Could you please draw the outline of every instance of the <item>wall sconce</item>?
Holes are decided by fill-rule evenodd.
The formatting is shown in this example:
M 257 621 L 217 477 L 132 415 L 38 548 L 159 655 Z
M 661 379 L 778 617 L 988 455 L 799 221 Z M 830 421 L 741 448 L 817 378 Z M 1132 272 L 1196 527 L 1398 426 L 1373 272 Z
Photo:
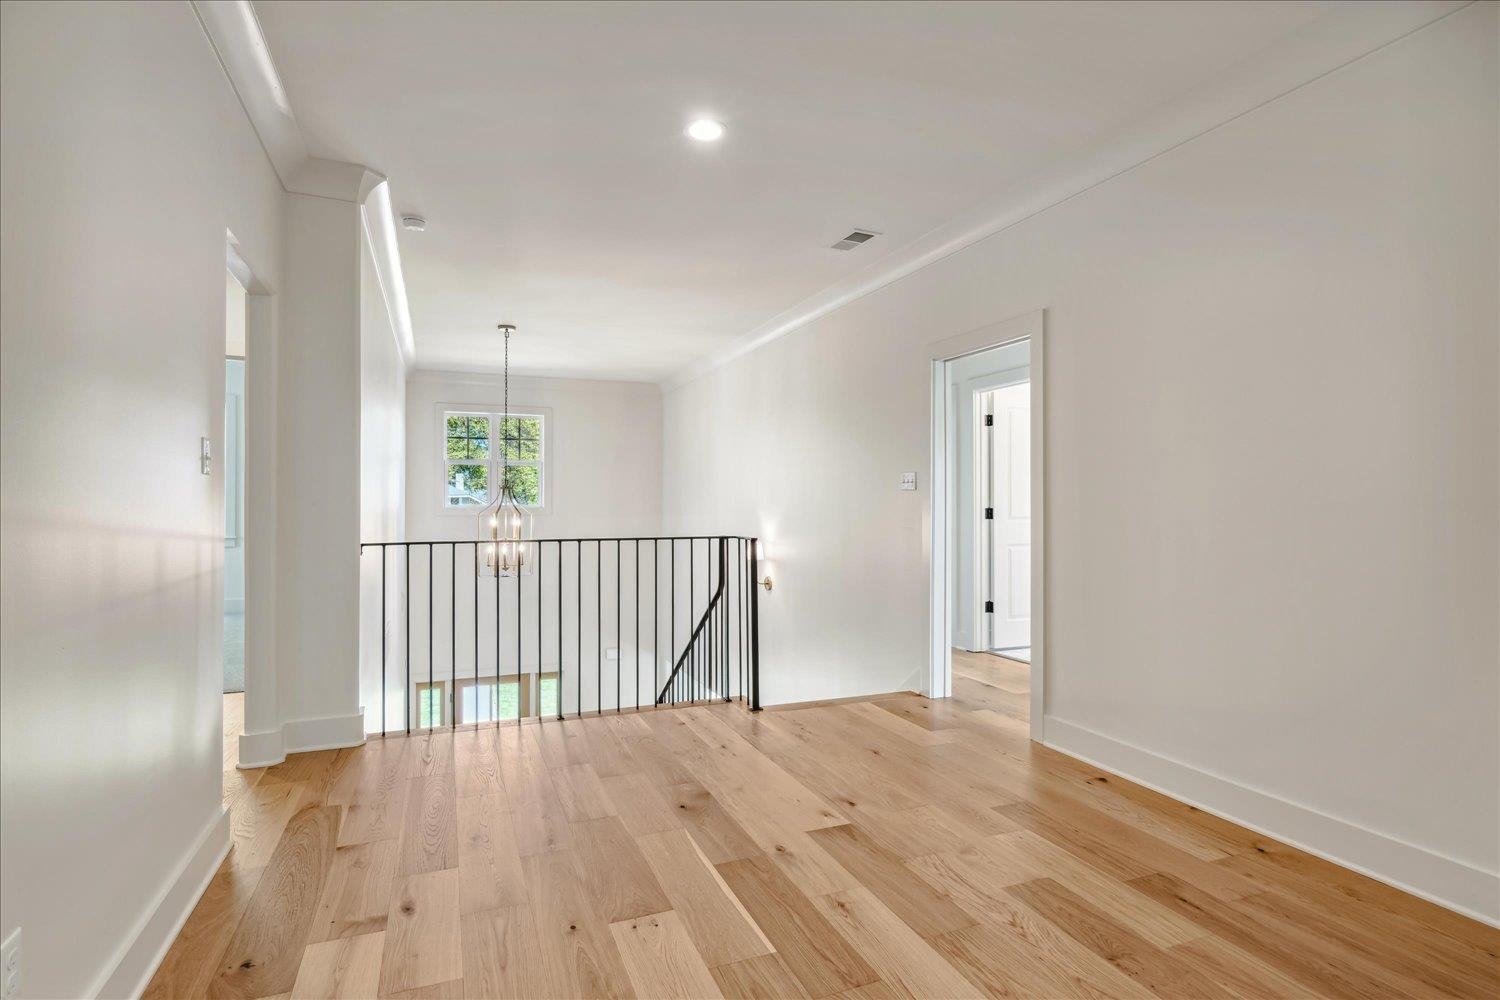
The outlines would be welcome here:
M 754 543 L 755 547 L 755 556 L 759 563 L 764 564 L 768 561 L 768 557 L 764 540 L 757 539 Z M 773 581 L 768 572 L 761 580 L 757 581 L 758 585 L 762 587 L 768 592 L 772 591 L 773 587 Z

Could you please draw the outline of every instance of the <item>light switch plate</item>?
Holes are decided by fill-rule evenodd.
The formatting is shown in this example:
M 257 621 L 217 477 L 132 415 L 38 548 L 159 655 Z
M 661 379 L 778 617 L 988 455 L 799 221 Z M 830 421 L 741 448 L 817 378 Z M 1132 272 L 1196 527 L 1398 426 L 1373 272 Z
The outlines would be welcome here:
M 200 472 L 204 475 L 210 475 L 212 467 L 212 453 L 211 442 L 209 438 L 205 437 L 200 438 Z
M 917 488 L 917 473 L 913 472 L 905 472 L 901 474 L 899 488 L 902 491 L 915 491 Z

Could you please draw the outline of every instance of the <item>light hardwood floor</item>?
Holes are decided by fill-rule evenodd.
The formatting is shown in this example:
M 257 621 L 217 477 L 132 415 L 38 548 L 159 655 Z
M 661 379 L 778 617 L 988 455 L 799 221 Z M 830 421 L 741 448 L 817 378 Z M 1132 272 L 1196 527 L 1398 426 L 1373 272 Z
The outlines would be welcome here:
M 147 991 L 147 997 L 463 997 L 670 996 L 1411 997 L 1500 995 L 1499 932 L 1028 742 L 1026 665 L 966 653 L 957 659 L 954 698 L 941 703 L 910 695 L 747 713 L 735 706 L 696 707 L 376 741 L 354 750 L 307 754 L 259 772 L 228 772 L 235 845 Z

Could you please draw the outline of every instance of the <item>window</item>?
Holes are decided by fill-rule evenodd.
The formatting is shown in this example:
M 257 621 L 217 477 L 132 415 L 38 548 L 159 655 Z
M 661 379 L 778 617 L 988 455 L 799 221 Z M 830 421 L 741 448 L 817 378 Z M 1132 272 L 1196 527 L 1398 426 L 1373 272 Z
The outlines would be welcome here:
M 446 682 L 437 681 L 432 683 L 420 682 L 416 685 L 417 694 L 418 728 L 434 728 L 447 725 L 447 714 L 448 702 L 446 694 Z
M 481 508 L 493 500 L 492 484 L 498 484 L 503 470 L 512 493 L 524 507 L 541 507 L 545 499 L 544 458 L 545 415 L 538 413 L 514 413 L 507 415 L 496 413 L 444 411 L 443 418 L 445 457 L 444 508 L 449 509 Z
M 542 714 L 552 716 L 557 714 L 558 673 L 542 673 L 539 685 L 534 674 L 526 674 L 526 685 L 519 684 L 515 674 L 502 675 L 498 680 L 494 677 L 480 677 L 477 682 L 473 679 L 458 678 L 458 723 L 463 724 L 499 721 L 536 716 L 538 703 Z

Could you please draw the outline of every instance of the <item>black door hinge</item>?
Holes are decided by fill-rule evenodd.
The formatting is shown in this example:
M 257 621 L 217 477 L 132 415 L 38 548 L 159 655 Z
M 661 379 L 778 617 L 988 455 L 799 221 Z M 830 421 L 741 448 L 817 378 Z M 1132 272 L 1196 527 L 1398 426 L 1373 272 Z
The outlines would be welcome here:
M 993 414 L 985 414 L 984 425 L 986 426 L 993 426 Z
M 987 520 L 992 520 L 994 517 L 994 511 L 993 507 L 986 507 L 984 513 L 984 518 Z
M 985 601 L 984 609 L 985 613 L 994 613 L 994 601 Z

